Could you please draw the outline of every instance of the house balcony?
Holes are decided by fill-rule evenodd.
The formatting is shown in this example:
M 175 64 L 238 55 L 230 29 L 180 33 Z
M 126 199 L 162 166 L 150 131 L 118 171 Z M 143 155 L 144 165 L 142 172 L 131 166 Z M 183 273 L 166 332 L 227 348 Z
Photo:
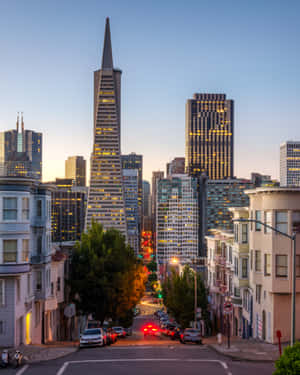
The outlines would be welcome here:
M 8 275 L 16 275 L 24 273 L 28 273 L 30 270 L 30 264 L 28 263 L 23 263 L 19 264 L 15 263 L 16 264 L 0 264 L 0 275 L 4 275 L 2 276 Z

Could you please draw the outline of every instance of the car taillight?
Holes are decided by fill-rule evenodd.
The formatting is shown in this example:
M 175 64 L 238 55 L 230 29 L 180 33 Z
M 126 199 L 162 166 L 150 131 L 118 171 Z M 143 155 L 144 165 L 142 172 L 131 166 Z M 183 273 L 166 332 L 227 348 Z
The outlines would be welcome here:
M 174 336 L 175 332 L 171 332 L 172 336 Z
M 144 328 L 144 332 L 147 332 L 148 330 L 148 328 Z
M 156 328 L 152 328 L 152 331 L 157 331 L 157 329 Z

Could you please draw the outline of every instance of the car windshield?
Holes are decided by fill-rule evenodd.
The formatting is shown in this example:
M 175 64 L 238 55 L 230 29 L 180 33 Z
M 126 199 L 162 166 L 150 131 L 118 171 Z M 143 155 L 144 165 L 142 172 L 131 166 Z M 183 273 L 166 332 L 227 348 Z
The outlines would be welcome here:
M 121 327 L 113 327 L 114 330 L 119 331 L 124 329 Z
M 87 329 L 84 331 L 84 335 L 97 335 L 101 334 L 101 330 L 99 329 Z
M 200 331 L 196 329 L 186 329 L 185 332 L 188 333 L 200 333 Z

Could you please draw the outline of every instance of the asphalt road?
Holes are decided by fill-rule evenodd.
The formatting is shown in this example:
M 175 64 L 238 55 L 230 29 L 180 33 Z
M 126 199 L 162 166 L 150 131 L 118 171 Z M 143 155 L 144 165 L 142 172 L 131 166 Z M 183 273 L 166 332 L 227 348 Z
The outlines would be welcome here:
M 269 363 L 235 362 L 216 353 L 204 345 L 198 346 L 193 344 L 187 345 L 182 345 L 177 342 L 174 342 L 165 337 L 144 339 L 140 327 L 154 319 L 150 316 L 141 316 L 135 320 L 133 336 L 123 340 L 119 340 L 117 344 L 110 347 L 100 348 L 85 348 L 60 359 L 30 365 L 17 370 L 0 370 L 0 374 L 29 375 L 94 375 L 98 374 L 121 375 L 129 374 L 132 375 L 197 375 L 201 374 L 218 375 L 271 375 L 273 371 L 273 365 Z

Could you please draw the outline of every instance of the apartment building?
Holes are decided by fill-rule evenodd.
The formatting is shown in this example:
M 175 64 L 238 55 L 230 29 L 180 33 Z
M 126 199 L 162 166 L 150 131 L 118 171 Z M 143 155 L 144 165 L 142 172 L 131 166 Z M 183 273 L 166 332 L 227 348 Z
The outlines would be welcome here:
M 254 295 L 253 302 L 253 336 L 271 343 L 277 342 L 276 330 L 280 330 L 282 334 L 282 341 L 289 341 L 291 336 L 291 302 L 292 280 L 292 240 L 256 222 L 251 224 L 249 234 L 250 263 L 249 282 Z M 250 218 L 263 222 L 286 234 L 299 233 L 300 225 L 300 188 L 273 187 L 265 188 L 261 187 L 256 189 L 246 191 L 250 198 Z M 300 339 L 300 236 L 296 235 L 296 339 Z
M 23 344 L 38 344 L 56 339 L 59 328 L 59 323 L 57 310 L 59 304 L 63 302 L 63 281 L 64 277 L 63 270 L 64 256 L 58 257 L 58 253 L 51 245 L 51 185 L 41 184 L 35 179 L 16 177 L 0 177 L 0 346 L 11 347 Z

